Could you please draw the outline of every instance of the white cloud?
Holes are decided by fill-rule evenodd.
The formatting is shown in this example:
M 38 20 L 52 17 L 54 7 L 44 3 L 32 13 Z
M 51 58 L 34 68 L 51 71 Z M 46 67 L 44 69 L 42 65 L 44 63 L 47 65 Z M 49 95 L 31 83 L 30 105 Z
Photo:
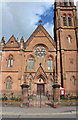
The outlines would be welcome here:
M 6 39 L 7 41 L 9 38 L 9 36 L 10 38 L 13 33 L 15 36 L 15 37 L 21 38 L 23 35 L 26 41 L 28 37 L 30 37 L 31 34 L 36 28 L 37 27 L 36 24 L 41 18 L 39 17 L 41 15 L 49 8 L 51 7 L 52 3 L 39 3 L 41 2 L 37 3 L 33 3 L 25 2 L 26 3 L 20 2 L 22 3 L 18 2 L 20 3 L 3 3 L 3 9 L 2 18 L 3 16 L 2 24 L 3 30 L 2 28 L 3 34 L 3 35 Z M 39 16 L 38 16 L 38 15 L 35 14 L 39 14 Z
M 51 35 L 53 39 L 54 37 L 54 25 L 47 23 L 44 25 L 44 27 L 50 35 L 50 37 Z
M 8 40 L 11 36 L 13 34 L 20 39 L 23 35 L 26 41 L 28 37 L 30 37 L 31 34 L 36 28 L 37 27 L 36 24 L 41 18 L 40 19 L 40 15 L 44 14 L 44 13 L 47 9 L 51 7 L 52 3 L 56 0 L 2 0 L 3 1 L 2 6 L 3 4 L 3 9 L 2 16 L 1 16 L 0 17 L 0 40 L 2 36 L 1 37 L 1 32 L 2 29 L 3 31 L 3 34 L 2 34 L 5 38 L 5 40 Z M 44 26 L 48 32 L 49 32 L 52 37 L 53 35 L 53 29 L 52 31 L 53 26 L 52 24 L 46 23 Z M 76 6 L 76 3 L 78 0 L 74 0 Z M 0 15 L 1 15 L 1 11 L 1 7 L 0 8 Z M 35 14 L 39 14 L 39 16 L 38 16 Z M 3 17 L 3 21 L 1 18 L 2 17 Z M 1 24 L 2 25 L 2 28 L 1 30 Z M 6 1 L 10 1 L 10 3 L 8 2 Z M 2 24 L 1 23 L 1 19 L 2 20 Z M 30 2 L 32 1 L 32 3 Z M 0 5 L 1 6 L 1 3 Z

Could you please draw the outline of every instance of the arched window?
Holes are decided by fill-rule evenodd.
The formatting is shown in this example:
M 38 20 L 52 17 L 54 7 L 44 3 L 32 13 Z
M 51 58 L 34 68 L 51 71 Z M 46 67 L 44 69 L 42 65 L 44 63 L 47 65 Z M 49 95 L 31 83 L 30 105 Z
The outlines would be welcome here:
M 69 0 L 70 7 L 71 5 L 72 7 L 72 3 L 71 0 Z
M 67 26 L 66 16 L 63 16 L 63 25 L 66 26 Z
M 8 61 L 8 67 L 13 67 L 13 57 L 14 56 L 10 55 Z
M 48 70 L 52 70 L 53 68 L 53 61 L 51 57 L 49 57 L 48 62 Z
M 75 78 L 76 77 L 72 76 L 72 84 L 74 87 L 75 83 Z
M 68 42 L 71 43 L 71 38 L 72 37 L 68 36 Z
M 29 90 L 31 90 L 31 79 L 29 82 Z
M 6 83 L 6 89 L 11 89 L 12 87 L 12 81 L 11 77 L 8 77 Z
M 69 26 L 72 26 L 72 21 L 70 16 L 68 16 L 68 22 Z
M 64 6 L 67 6 L 67 2 L 64 2 Z
M 33 58 L 31 57 L 30 56 L 28 66 L 29 70 L 32 70 L 33 68 Z

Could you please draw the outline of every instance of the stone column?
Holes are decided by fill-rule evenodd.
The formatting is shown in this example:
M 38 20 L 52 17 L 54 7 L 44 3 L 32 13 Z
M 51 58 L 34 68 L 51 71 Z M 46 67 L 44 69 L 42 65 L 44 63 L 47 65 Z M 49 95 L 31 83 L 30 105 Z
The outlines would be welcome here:
M 58 107 L 60 104 L 60 85 L 57 83 L 55 83 L 52 87 L 54 88 L 53 91 L 54 100 L 53 105 L 54 108 Z
M 25 83 L 21 85 L 22 91 L 22 97 L 21 97 L 22 99 L 21 103 L 21 107 L 26 106 L 27 106 L 28 102 L 28 89 L 29 85 L 28 85 L 24 82 Z

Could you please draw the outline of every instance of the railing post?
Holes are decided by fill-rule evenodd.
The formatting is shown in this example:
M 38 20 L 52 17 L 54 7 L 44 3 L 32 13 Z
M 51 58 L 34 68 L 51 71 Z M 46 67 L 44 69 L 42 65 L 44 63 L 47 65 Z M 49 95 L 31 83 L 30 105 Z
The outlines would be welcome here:
M 40 109 L 41 107 L 41 88 L 40 90 Z

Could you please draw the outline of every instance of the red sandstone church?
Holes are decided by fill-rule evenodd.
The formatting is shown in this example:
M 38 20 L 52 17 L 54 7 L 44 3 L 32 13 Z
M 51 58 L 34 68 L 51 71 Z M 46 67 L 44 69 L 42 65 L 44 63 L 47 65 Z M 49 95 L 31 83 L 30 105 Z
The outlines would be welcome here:
M 18 96 L 21 95 L 21 85 L 26 81 L 29 86 L 28 90 L 30 94 L 35 93 L 35 94 L 39 94 L 40 93 L 40 89 L 42 89 L 42 93 L 44 96 L 48 90 L 51 95 L 53 90 L 52 85 L 54 84 L 55 80 L 57 80 L 61 87 L 66 89 L 65 90 L 66 94 L 71 93 L 76 94 L 76 91 L 78 76 L 77 77 L 78 71 L 77 57 L 78 51 L 77 53 L 78 45 L 78 25 L 77 18 L 76 7 L 73 2 L 57 2 L 56 4 L 55 2 L 54 15 L 54 41 L 52 38 L 42 25 L 40 20 L 40 23 L 36 30 L 33 33 L 25 43 L 23 37 L 21 38 L 20 42 L 12 35 L 6 44 L 4 37 L 2 38 L 1 43 L 2 52 L 1 55 L 1 64 L 2 84 L 2 93 L 6 93 L 7 95 L 13 92 L 15 94 Z

